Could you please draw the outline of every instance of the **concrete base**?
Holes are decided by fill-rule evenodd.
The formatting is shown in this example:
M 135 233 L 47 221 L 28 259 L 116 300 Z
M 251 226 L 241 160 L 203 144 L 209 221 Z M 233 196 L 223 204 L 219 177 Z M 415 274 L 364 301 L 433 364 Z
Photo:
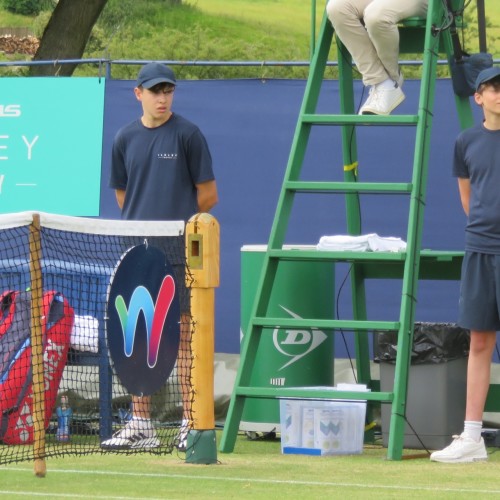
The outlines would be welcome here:
M 212 464 L 217 463 L 217 450 L 215 430 L 190 430 L 187 438 L 186 463 L 207 464 Z

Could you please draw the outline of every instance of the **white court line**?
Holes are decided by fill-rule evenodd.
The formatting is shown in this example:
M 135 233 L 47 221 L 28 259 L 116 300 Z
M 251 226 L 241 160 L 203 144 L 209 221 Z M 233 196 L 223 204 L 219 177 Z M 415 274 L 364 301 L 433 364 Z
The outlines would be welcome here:
M 419 491 L 439 493 L 441 492 L 464 493 L 500 494 L 500 489 L 480 489 L 462 488 L 418 487 L 397 485 L 364 484 L 327 481 L 329 482 L 292 480 L 279 480 L 252 478 L 230 477 L 211 476 L 179 474 L 141 473 L 109 471 L 60 470 L 54 469 L 50 469 L 49 474 L 60 473 L 119 476 L 162 478 L 170 479 L 209 480 L 224 482 L 243 482 L 273 484 L 279 484 L 330 487 L 357 488 L 383 490 Z M 100 496 L 93 494 L 93 498 L 100 499 L 116 499 L 138 500 L 133 497 L 118 497 Z M 9 467 L 1 470 L 7 470 L 33 472 L 32 469 Z
M 16 491 L 12 491 L 0 490 L 0 496 L 5 495 L 9 496 L 9 498 L 13 496 L 25 496 L 30 498 L 34 497 L 45 498 L 84 498 L 88 499 L 90 497 L 87 495 L 82 495 L 62 493 L 35 493 L 31 491 L 22 492 Z M 163 498 L 141 497 L 134 497 L 126 496 L 128 497 L 118 496 L 97 496 L 94 494 L 92 494 L 92 498 L 97 498 L 101 500 L 166 500 Z

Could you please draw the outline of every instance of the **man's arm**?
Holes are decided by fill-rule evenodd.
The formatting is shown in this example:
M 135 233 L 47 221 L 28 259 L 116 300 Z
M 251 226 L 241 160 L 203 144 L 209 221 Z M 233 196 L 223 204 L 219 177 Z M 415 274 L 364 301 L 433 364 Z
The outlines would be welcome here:
M 458 178 L 458 183 L 460 198 L 464 211 L 467 216 L 469 215 L 470 197 L 471 190 L 470 183 L 470 179 L 466 178 Z
M 218 202 L 218 198 L 216 182 L 215 180 L 202 183 L 196 185 L 197 191 L 198 210 L 201 212 L 208 212 Z
M 123 209 L 124 202 L 125 198 L 125 190 L 116 189 L 115 192 L 115 194 L 118 206 L 119 206 L 120 210 Z

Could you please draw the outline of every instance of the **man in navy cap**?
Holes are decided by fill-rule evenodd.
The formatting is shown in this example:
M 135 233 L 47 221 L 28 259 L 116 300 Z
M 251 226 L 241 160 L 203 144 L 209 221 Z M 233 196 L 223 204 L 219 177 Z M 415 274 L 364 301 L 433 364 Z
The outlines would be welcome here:
M 491 361 L 496 342 L 496 332 L 500 330 L 500 121 L 500 67 L 493 67 L 482 71 L 476 79 L 474 100 L 483 110 L 484 119 L 482 123 L 464 131 L 457 138 L 454 155 L 453 174 L 457 178 L 461 202 L 467 218 L 464 258 L 463 262 L 459 303 L 459 325 L 471 331 L 468 365 L 466 407 L 464 430 L 447 448 L 431 453 L 431 460 L 448 463 L 461 463 L 487 460 L 487 453 L 482 433 L 482 421 L 486 398 L 489 389 Z
M 196 125 L 171 110 L 176 83 L 174 72 L 164 64 L 153 62 L 141 67 L 134 90 L 135 96 L 142 106 L 142 116 L 119 130 L 114 139 L 109 186 L 114 190 L 124 220 L 182 220 L 186 222 L 196 213 L 209 211 L 218 201 L 216 182 L 212 168 L 212 159 L 205 137 Z M 169 255 L 181 256 L 180 262 L 171 262 L 176 273 L 176 286 L 179 291 L 181 314 L 178 368 L 184 406 L 183 423 L 177 445 L 179 449 L 184 449 L 189 426 L 191 393 L 190 382 L 190 338 L 191 331 L 189 293 L 185 286 L 184 271 L 184 245 L 180 249 L 165 248 Z M 101 448 L 116 449 L 158 448 L 160 443 L 151 421 L 151 396 L 132 396 L 133 417 L 125 427 L 101 444 Z M 165 241 L 163 245 L 173 244 Z

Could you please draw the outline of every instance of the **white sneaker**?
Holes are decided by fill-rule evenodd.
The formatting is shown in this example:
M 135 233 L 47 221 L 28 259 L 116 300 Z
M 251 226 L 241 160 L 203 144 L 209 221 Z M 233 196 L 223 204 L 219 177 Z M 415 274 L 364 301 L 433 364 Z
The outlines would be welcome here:
M 450 445 L 442 450 L 433 452 L 430 457 L 431 461 L 446 463 L 467 463 L 479 461 L 484 461 L 488 459 L 487 453 L 483 438 L 478 442 L 471 438 L 463 434 L 459 436 L 453 436 L 454 439 Z
M 369 95 L 359 112 L 360 115 L 389 115 L 398 105 L 402 103 L 405 98 L 405 95 L 401 89 L 400 83 L 395 83 L 394 87 L 389 89 L 381 88 L 375 85 L 370 88 Z
M 140 420 L 132 419 L 119 431 L 113 434 L 111 438 L 101 443 L 101 449 L 145 449 L 156 448 L 160 446 L 160 442 L 150 420 Z

